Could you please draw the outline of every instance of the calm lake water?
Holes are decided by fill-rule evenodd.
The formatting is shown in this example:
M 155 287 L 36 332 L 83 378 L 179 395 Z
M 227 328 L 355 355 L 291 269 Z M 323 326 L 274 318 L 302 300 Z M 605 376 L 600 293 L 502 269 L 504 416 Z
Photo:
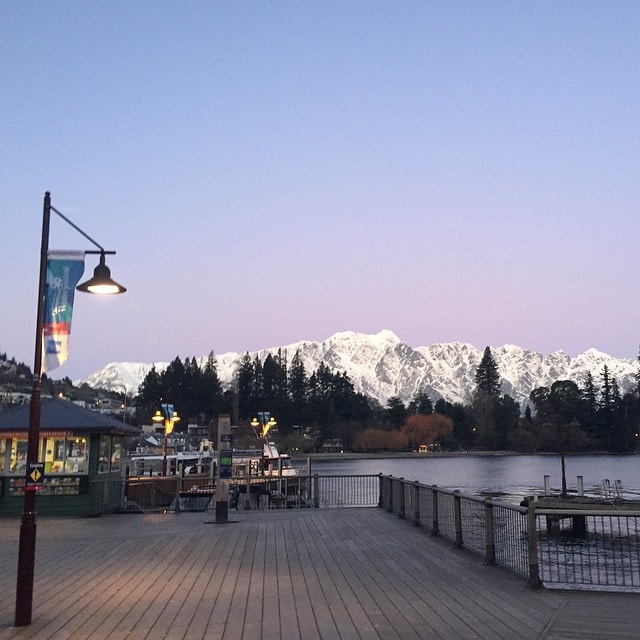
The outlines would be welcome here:
M 527 495 L 541 492 L 544 486 L 544 475 L 549 475 L 552 488 L 559 489 L 561 485 L 561 464 L 559 455 L 464 455 L 440 457 L 427 454 L 423 457 L 396 457 L 368 459 L 311 459 L 311 472 L 323 475 L 340 474 L 387 474 L 426 484 L 435 484 L 469 493 L 505 493 L 513 495 Z M 625 493 L 640 492 L 640 456 L 580 455 L 566 455 L 566 483 L 570 490 L 576 488 L 578 475 L 583 476 L 585 491 L 594 491 L 600 488 L 604 479 L 608 479 L 612 485 L 620 479 Z M 296 460 L 294 465 L 300 468 L 304 466 L 304 460 Z

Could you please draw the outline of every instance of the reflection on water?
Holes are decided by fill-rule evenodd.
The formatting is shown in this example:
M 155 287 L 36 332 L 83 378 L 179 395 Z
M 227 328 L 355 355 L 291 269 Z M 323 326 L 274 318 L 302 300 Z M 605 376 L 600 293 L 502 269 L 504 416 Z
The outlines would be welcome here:
M 425 454 L 425 457 L 396 457 L 369 459 L 312 459 L 311 464 L 311 473 L 326 474 L 387 474 L 426 484 L 433 484 L 470 493 L 480 493 L 490 495 L 504 493 L 523 495 L 542 492 L 544 484 L 544 476 L 549 474 L 552 488 L 557 489 L 561 484 L 561 467 L 559 455 L 465 455 L 441 457 Z M 640 492 L 640 456 L 585 455 L 566 455 L 566 477 L 569 490 L 575 489 L 577 485 L 576 476 L 583 475 L 585 491 L 595 491 L 599 489 L 604 479 L 615 480 L 620 479 L 625 492 Z

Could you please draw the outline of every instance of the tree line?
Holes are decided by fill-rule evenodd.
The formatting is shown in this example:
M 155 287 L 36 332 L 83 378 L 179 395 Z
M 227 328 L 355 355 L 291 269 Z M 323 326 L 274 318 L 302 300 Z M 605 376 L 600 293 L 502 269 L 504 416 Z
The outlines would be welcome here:
M 442 398 L 433 403 L 427 393 L 420 393 L 406 404 L 398 397 L 390 398 L 385 406 L 355 390 L 346 372 L 332 372 L 324 362 L 308 373 L 297 351 L 289 362 L 280 350 L 263 358 L 245 353 L 239 365 L 232 389 L 223 390 L 218 376 L 215 356 L 211 352 L 202 367 L 193 358 L 182 360 L 177 356 L 162 373 L 152 368 L 141 384 L 135 402 L 139 421 L 147 423 L 163 401 L 172 403 L 183 418 L 175 430 L 185 430 L 189 422 L 205 425 L 214 424 L 218 414 L 229 413 L 234 424 L 248 424 L 259 411 L 269 411 L 278 421 L 276 436 L 282 448 L 318 450 L 324 441 L 339 441 L 345 449 L 362 451 L 415 449 L 423 443 L 451 450 L 485 449 L 527 452 L 548 451 L 590 451 L 629 452 L 635 450 L 640 416 L 639 388 L 623 395 L 605 365 L 597 380 L 589 372 L 581 386 L 569 380 L 555 381 L 550 388 L 540 387 L 532 391 L 523 415 L 519 404 L 507 394 L 501 394 L 501 378 L 491 351 L 487 346 L 475 375 L 475 386 L 467 403 L 451 403 Z

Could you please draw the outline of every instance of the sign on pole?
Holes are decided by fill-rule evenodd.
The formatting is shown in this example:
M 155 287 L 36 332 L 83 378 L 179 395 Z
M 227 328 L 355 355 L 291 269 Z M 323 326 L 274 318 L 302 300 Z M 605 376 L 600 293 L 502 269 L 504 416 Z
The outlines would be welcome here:
M 215 505 L 216 523 L 224 522 L 228 522 L 228 514 L 229 480 L 232 475 L 232 459 L 233 455 L 231 431 L 230 416 L 225 414 L 218 417 L 218 447 L 217 445 L 218 457 L 216 487 L 216 496 Z

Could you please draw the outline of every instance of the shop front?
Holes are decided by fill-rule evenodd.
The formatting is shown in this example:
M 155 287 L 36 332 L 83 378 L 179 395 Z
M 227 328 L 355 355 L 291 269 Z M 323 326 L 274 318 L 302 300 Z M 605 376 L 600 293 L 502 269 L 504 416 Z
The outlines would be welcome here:
M 140 435 L 140 429 L 64 400 L 42 399 L 41 422 L 38 461 L 44 464 L 44 477 L 36 499 L 36 508 L 39 515 L 97 515 L 118 506 L 124 488 L 121 462 L 126 439 Z M 0 412 L 0 516 L 15 516 L 22 513 L 27 463 L 27 448 L 29 408 L 28 404 L 11 407 Z

